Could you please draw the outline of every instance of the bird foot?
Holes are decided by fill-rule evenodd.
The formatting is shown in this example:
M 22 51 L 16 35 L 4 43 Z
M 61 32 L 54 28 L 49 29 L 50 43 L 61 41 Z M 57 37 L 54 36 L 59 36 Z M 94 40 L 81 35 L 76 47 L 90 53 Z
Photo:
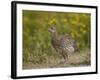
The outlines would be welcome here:
M 68 64 L 68 61 L 64 61 L 65 64 Z
M 66 60 L 62 60 L 61 59 L 60 64 L 68 64 L 68 61 Z

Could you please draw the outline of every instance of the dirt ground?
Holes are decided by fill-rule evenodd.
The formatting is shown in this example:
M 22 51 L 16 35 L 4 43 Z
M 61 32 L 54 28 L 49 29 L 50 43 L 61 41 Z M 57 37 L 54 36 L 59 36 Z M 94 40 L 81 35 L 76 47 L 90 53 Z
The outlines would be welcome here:
M 69 59 L 68 60 L 66 63 L 64 62 L 62 57 L 61 56 L 57 57 L 52 56 L 48 56 L 46 62 L 44 63 L 39 64 L 37 63 L 38 64 L 31 63 L 33 62 L 23 63 L 23 69 L 34 69 L 47 68 L 54 68 L 67 67 L 74 67 L 87 66 L 91 65 L 91 57 L 90 50 L 86 50 L 86 51 L 77 52 L 69 55 Z

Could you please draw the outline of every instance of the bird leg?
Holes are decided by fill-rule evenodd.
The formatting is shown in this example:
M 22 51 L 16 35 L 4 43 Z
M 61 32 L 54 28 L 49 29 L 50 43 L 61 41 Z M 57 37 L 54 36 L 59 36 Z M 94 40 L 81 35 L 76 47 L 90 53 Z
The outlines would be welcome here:
M 64 63 L 68 63 L 68 54 L 66 54 L 62 53 L 63 59 L 64 59 Z

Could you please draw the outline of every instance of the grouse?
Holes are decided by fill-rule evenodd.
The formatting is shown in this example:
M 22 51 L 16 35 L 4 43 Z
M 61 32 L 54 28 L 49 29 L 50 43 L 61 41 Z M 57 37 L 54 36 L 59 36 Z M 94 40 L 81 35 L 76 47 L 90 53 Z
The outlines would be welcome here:
M 72 37 L 72 36 L 68 34 L 64 35 L 58 35 L 57 31 L 55 27 L 51 27 L 50 26 L 49 31 L 51 34 L 51 41 L 52 45 L 56 51 L 57 52 L 62 55 L 62 56 L 64 60 L 64 62 L 67 62 L 68 60 L 68 54 L 74 53 L 74 52 L 78 50 L 76 43 L 76 42 Z

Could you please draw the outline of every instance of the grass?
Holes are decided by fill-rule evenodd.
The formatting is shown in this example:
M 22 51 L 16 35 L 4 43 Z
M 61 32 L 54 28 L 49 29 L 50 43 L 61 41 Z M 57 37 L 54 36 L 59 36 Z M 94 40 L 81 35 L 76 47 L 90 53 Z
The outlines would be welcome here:
M 35 63 L 31 61 L 27 62 L 28 63 L 24 62 L 23 65 L 23 69 L 33 69 L 48 68 L 52 68 L 67 67 L 76 67 L 85 66 L 89 66 L 91 62 L 90 58 L 91 60 L 91 56 L 90 51 L 91 50 L 87 49 L 86 50 L 74 53 L 69 55 L 69 59 L 67 63 L 62 62 L 63 59 L 62 56 L 61 56 L 56 53 L 55 53 L 53 57 L 53 55 L 51 56 L 45 56 L 44 58 L 44 62 L 40 63 L 35 62 L 37 63 Z
M 87 13 L 82 13 L 64 12 L 57 12 L 45 11 L 23 10 L 23 45 L 23 69 L 32 69 L 43 68 L 68 67 L 83 66 L 90 65 L 91 60 L 90 59 L 90 43 L 91 35 L 91 14 Z M 78 48 L 79 48 L 80 52 L 77 52 L 73 54 L 69 55 L 69 59 L 67 63 L 66 64 L 62 62 L 63 58 L 53 49 L 51 42 L 51 36 L 49 32 L 48 33 L 48 28 L 52 27 L 50 26 L 55 26 L 59 34 L 64 35 L 67 33 L 69 34 L 76 40 Z M 84 49 L 87 48 L 89 49 Z

